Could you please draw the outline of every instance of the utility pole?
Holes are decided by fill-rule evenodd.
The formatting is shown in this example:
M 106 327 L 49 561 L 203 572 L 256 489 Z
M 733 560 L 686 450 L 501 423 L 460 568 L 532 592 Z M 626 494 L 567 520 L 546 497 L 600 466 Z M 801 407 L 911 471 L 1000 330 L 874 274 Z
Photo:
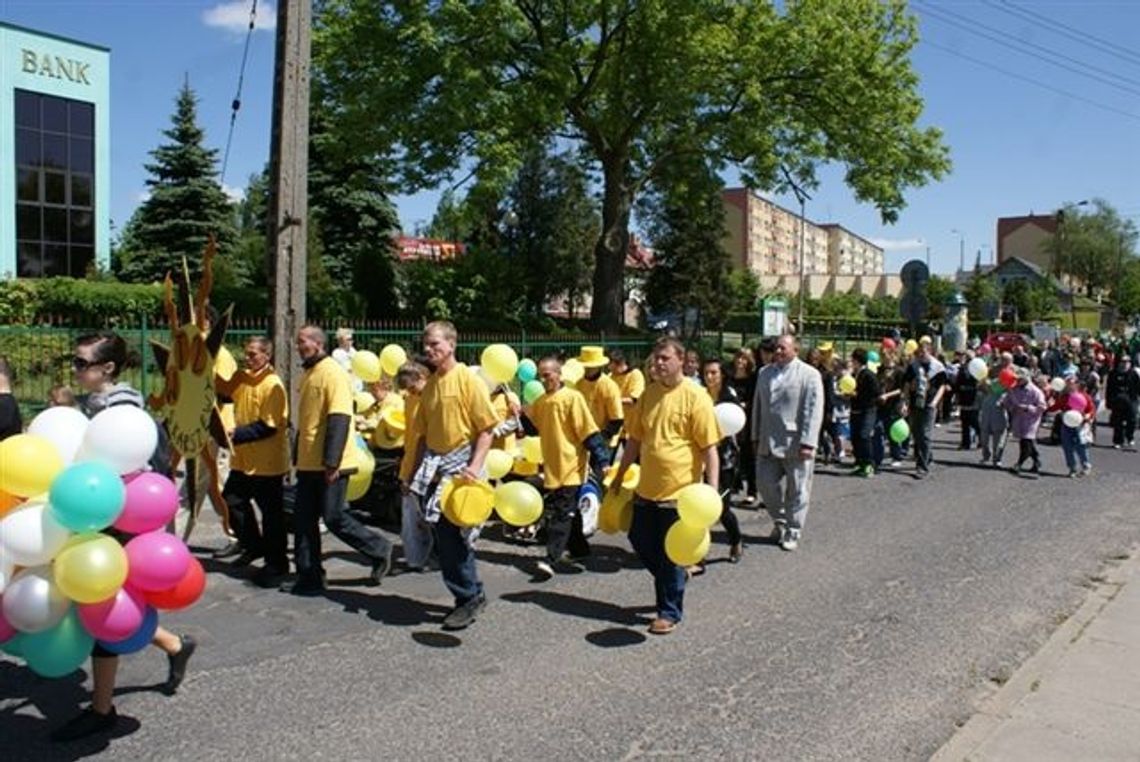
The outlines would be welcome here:
M 289 391 L 291 411 L 297 409 L 301 369 L 294 342 L 296 331 L 306 323 L 307 195 L 310 64 L 311 0 L 279 0 L 276 34 L 274 88 L 270 164 L 268 253 L 272 284 L 272 328 L 275 351 L 275 366 Z

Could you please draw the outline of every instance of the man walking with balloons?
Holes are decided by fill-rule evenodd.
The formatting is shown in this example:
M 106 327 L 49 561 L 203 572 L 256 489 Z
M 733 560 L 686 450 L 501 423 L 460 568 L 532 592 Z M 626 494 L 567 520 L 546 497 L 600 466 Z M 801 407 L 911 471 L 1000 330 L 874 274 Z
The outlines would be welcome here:
M 610 490 L 620 492 L 627 469 L 639 460 L 642 472 L 633 500 L 633 515 L 629 533 L 630 544 L 655 579 L 656 617 L 648 631 L 662 636 L 673 632 L 682 619 L 686 576 L 684 566 L 699 561 L 708 550 L 708 528 L 720 515 L 718 442 L 722 439 L 710 396 L 700 387 L 687 381 L 683 372 L 685 348 L 676 338 L 663 336 L 653 345 L 652 360 L 654 381 L 633 407 L 626 423 L 628 440 Z M 705 486 L 699 493 L 702 518 L 697 525 L 678 520 L 686 488 Z M 676 551 L 690 551 L 692 558 L 678 558 L 684 553 Z M 685 547 L 691 537 L 696 547 Z M 702 472 L 707 485 L 701 485 Z

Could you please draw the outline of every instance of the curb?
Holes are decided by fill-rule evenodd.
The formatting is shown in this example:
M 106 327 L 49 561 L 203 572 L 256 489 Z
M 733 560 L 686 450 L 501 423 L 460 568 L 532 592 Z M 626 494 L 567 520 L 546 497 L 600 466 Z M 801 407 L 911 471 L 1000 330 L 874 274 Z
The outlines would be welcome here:
M 1126 584 L 1140 580 L 1140 548 L 1135 546 L 1128 551 L 1128 558 L 1106 561 L 1101 575 L 1078 610 L 1058 627 L 1041 648 L 1021 665 L 1007 682 L 994 693 L 979 701 L 970 719 L 930 758 L 932 762 L 961 762 L 967 760 L 1009 719 L 1020 702 L 1035 691 L 1042 678 L 1052 673 L 1073 647 L 1083 636 L 1088 627 L 1117 596 Z

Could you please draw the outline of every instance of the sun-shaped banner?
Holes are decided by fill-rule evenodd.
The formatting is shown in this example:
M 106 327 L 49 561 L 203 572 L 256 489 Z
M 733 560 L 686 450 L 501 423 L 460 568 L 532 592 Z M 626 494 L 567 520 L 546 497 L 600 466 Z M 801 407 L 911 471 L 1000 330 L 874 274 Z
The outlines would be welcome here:
M 229 532 L 228 510 L 222 496 L 216 457 L 216 447 L 229 449 L 231 445 L 218 409 L 215 391 L 215 363 L 230 321 L 232 306 L 213 325 L 209 324 L 207 307 L 213 282 L 212 263 L 217 249 L 212 236 L 204 255 L 201 281 L 192 296 L 188 267 L 184 259 L 177 301 L 172 279 L 169 273 L 164 282 L 164 310 L 171 329 L 171 345 L 167 346 L 155 341 L 151 342 L 156 361 L 165 374 L 163 388 L 148 399 L 149 405 L 165 422 L 173 453 L 174 464 L 184 460 L 186 467 L 186 488 L 190 513 L 183 536 L 188 538 L 196 523 L 201 503 L 198 474 L 199 469 L 205 468 L 207 495 Z

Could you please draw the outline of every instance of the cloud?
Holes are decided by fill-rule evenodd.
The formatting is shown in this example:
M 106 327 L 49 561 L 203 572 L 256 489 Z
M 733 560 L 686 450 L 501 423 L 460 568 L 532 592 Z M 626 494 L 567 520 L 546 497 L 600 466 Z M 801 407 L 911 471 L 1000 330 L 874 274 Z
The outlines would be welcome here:
M 886 252 L 896 252 L 920 250 L 927 246 L 922 238 L 893 239 L 881 238 L 870 238 L 871 243 L 881 248 Z
M 232 203 L 237 203 L 243 200 L 245 196 L 245 189 L 233 187 L 223 183 L 222 188 L 226 195 Z
M 220 3 L 204 11 L 202 17 L 203 22 L 208 26 L 221 29 L 235 33 L 243 33 L 248 29 L 251 6 L 250 0 L 229 0 Z M 276 12 L 274 5 L 267 3 L 258 3 L 255 24 L 255 30 L 271 30 L 275 28 Z
M 137 203 L 143 203 L 147 201 L 151 196 L 151 191 L 147 190 L 142 190 L 137 193 L 135 199 Z

